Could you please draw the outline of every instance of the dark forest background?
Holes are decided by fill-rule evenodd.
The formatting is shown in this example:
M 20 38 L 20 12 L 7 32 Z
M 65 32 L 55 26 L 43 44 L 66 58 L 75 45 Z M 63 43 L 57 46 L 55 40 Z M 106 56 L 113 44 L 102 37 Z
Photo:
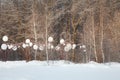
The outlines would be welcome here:
M 81 45 L 86 45 L 86 51 L 85 55 L 78 45 L 74 50 L 70 50 L 67 54 L 68 58 L 68 60 L 75 62 L 85 62 L 89 61 L 106 62 L 114 61 L 116 62 L 120 62 L 120 0 L 0 0 L 0 44 L 4 43 L 1 38 L 5 35 L 9 36 L 9 41 L 6 43 L 12 43 L 16 45 L 20 45 L 21 43 L 25 42 L 26 38 L 31 39 L 32 42 L 36 44 L 45 44 L 46 38 L 46 29 L 48 30 L 47 37 L 51 36 L 54 38 L 54 42 L 52 44 L 55 46 L 59 45 L 59 42 L 61 38 L 65 39 L 66 43 L 73 43 Z M 8 50 L 6 51 L 0 50 L 0 60 L 25 60 L 29 61 L 34 59 L 34 55 L 36 54 L 36 59 L 39 60 L 45 60 L 46 58 L 45 49 L 44 51 L 40 51 L 38 50 L 37 52 L 31 48 L 25 48 L 27 49 L 20 48 L 16 51 Z M 65 59 L 65 53 L 63 49 L 59 50 L 61 51 L 52 50 L 48 50 L 49 54 L 49 59 L 52 60 L 61 60 Z

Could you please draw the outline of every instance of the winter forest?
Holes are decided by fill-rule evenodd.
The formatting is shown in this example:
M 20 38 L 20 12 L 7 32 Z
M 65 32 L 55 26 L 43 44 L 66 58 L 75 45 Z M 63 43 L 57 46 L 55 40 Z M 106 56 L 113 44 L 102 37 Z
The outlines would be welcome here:
M 0 0 L 0 61 L 13 61 L 24 60 L 29 61 L 34 60 L 38 60 L 42 61 L 47 60 L 47 61 L 52 60 L 66 60 L 77 63 L 85 63 L 90 61 L 94 61 L 99 63 L 110 62 L 120 62 L 120 0 Z

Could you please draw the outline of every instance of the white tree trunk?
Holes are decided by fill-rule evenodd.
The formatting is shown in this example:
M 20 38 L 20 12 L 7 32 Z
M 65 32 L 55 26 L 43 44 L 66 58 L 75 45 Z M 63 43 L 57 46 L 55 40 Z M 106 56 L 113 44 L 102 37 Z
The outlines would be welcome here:
M 45 17 L 46 21 L 45 25 L 46 29 L 46 58 L 48 65 L 49 63 L 49 58 L 48 55 L 49 57 L 48 52 L 48 40 L 47 42 L 48 36 L 48 24 L 47 19 L 48 21 L 48 17 L 47 14 L 48 16 L 47 11 L 47 5 L 46 3 L 45 9 L 46 13 Z
M 94 44 L 93 42 L 94 48 L 94 53 L 96 61 L 98 61 L 98 59 L 96 51 L 96 43 L 94 42 L 96 42 L 95 38 L 95 34 L 94 21 L 94 12 L 93 11 L 91 12 L 92 16 L 92 28 L 93 36 L 93 40 Z
M 103 2 L 102 0 L 101 0 L 100 7 L 100 21 L 101 33 L 101 50 L 102 54 L 101 52 L 103 60 L 104 63 L 105 55 L 104 57 L 103 46 L 103 36 L 104 38 L 103 33 L 103 14 L 104 10 L 103 9 L 103 4 L 102 6 Z
M 36 22 L 35 17 L 36 19 L 35 15 L 36 17 L 35 10 L 35 6 L 34 8 L 35 4 L 35 1 L 34 1 L 32 13 L 33 13 L 33 26 L 34 32 L 35 44 L 37 43 L 37 33 L 36 29 L 37 31 L 36 26 Z M 34 60 L 35 59 L 36 61 L 37 54 L 37 50 L 35 50 Z

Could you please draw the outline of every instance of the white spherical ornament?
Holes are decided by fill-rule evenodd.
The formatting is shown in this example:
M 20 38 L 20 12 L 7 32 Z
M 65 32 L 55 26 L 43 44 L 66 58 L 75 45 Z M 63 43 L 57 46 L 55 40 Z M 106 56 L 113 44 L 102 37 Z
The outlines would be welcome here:
M 11 45 L 8 45 L 8 49 L 12 49 L 13 47 L 12 43 Z
M 65 40 L 64 42 L 64 39 L 61 39 L 60 42 L 60 44 L 64 44 Z
M 33 45 L 33 49 L 36 50 L 38 49 L 38 46 L 37 45 Z
M 31 43 L 30 41 L 29 46 L 32 47 L 33 45 L 32 41 Z
M 44 46 L 40 45 L 39 48 L 39 50 L 42 50 L 40 51 L 44 50 Z
M 3 36 L 2 40 L 5 42 L 9 41 L 8 40 L 8 38 L 5 34 L 5 36 Z
M 2 44 L 1 47 L 2 50 L 6 50 L 7 49 L 7 45 L 6 44 Z
M 80 46 L 80 50 L 82 47 L 83 46 Z
M 18 50 L 17 49 L 17 46 L 15 46 L 11 49 L 14 51 Z
M 23 48 L 26 48 L 26 44 L 24 42 L 22 45 Z
M 69 42 L 66 46 L 69 50 L 72 49 L 72 46 Z
M 17 47 L 20 48 L 20 46 Z
M 60 49 L 59 45 L 58 47 L 57 45 L 55 48 L 56 51 L 59 51 Z
M 82 48 L 86 48 L 86 46 L 84 45 L 82 45 Z
M 86 50 L 83 50 L 83 52 L 86 52 Z
M 51 49 L 55 48 L 53 47 L 55 46 L 51 45 Z
M 25 43 L 26 41 L 26 43 L 30 43 L 30 39 L 26 39 Z
M 64 48 L 65 53 L 66 51 L 67 53 L 70 49 L 66 46 Z
M 53 42 L 53 37 L 49 37 L 48 40 L 48 42 Z
M 75 49 L 76 48 L 76 44 L 73 44 L 72 47 L 72 49 Z

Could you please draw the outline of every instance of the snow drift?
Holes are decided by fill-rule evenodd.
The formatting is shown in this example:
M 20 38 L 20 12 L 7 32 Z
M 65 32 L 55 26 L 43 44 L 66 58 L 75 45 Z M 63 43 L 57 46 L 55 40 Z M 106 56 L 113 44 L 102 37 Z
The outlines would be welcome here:
M 119 80 L 120 78 L 119 73 L 120 75 L 120 64 L 118 63 L 113 63 L 99 64 L 94 62 L 90 62 L 86 64 L 75 64 L 70 62 L 60 61 L 50 61 L 49 63 L 49 67 L 48 64 L 47 65 L 46 61 L 35 61 L 27 62 L 27 63 L 24 61 L 8 61 L 6 62 L 0 62 L 0 80 Z

